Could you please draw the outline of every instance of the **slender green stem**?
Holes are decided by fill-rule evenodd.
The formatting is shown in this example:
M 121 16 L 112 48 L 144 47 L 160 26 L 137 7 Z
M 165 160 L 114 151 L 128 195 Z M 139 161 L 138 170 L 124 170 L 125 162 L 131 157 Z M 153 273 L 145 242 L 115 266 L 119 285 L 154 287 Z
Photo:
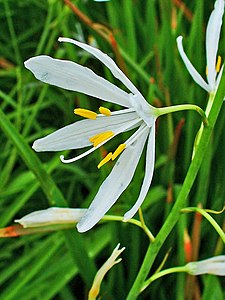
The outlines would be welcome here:
M 192 160 L 194 156 L 195 155 L 195 151 L 196 149 L 202 134 L 203 128 L 204 128 L 203 123 L 200 127 L 200 128 L 196 136 L 196 137 L 193 149 Z M 210 111 L 215 97 L 215 94 L 213 93 L 211 93 L 209 97 L 209 98 L 205 112 L 206 117 L 208 117 Z
M 183 104 L 181 105 L 169 106 L 167 107 L 157 108 L 159 116 L 170 113 L 186 110 L 193 110 L 197 112 L 201 115 L 203 122 L 204 125 L 208 125 L 208 121 L 205 113 L 199 106 L 191 104 Z
M 214 228 L 220 236 L 224 243 L 225 243 L 225 234 L 222 229 L 218 224 L 206 211 L 206 210 L 196 207 L 188 207 L 183 209 L 180 211 L 184 213 L 193 212 L 197 212 L 204 216 L 210 223 Z
M 140 221 L 142 225 L 142 227 L 146 234 L 148 235 L 151 242 L 154 242 L 155 238 L 151 233 L 145 223 L 143 215 L 141 208 L 139 208 L 139 215 Z
M 183 272 L 188 272 L 189 269 L 188 269 L 186 265 L 184 266 L 182 266 L 170 268 L 163 270 L 157 273 L 156 273 L 149 278 L 149 279 L 145 281 L 141 290 L 141 292 L 145 290 L 152 282 L 163 276 L 174 273 Z
M 164 224 L 156 237 L 154 242 L 150 244 L 141 267 L 134 283 L 128 295 L 127 300 L 133 300 L 137 298 L 140 292 L 144 282 L 158 253 L 166 239 L 178 221 L 180 216 L 181 209 L 185 207 L 186 201 L 190 191 L 193 185 L 201 164 L 209 142 L 211 137 L 212 132 L 214 127 L 221 108 L 223 103 L 225 87 L 225 77 L 223 72 L 219 87 L 217 91 L 216 96 L 211 108 L 208 119 L 209 125 L 203 128 L 203 131 L 198 145 L 197 146 L 195 155 L 191 163 L 187 174 L 182 187 L 175 204 Z
M 130 223 L 139 227 L 144 230 L 144 231 L 152 242 L 154 241 L 154 237 L 153 235 L 146 225 L 144 227 L 143 224 L 141 221 L 134 219 L 130 219 L 126 221 L 126 223 Z M 122 216 L 106 215 L 102 218 L 102 221 L 115 221 L 124 222 Z

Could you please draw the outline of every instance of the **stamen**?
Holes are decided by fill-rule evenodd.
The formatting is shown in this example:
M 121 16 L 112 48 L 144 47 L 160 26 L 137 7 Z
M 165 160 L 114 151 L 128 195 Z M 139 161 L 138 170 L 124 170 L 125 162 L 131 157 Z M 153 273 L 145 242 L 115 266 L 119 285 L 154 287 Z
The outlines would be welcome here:
M 217 62 L 216 65 L 216 72 L 218 73 L 220 71 L 222 59 L 221 60 L 221 56 L 218 56 Z
M 122 151 L 126 148 L 126 144 L 124 143 L 122 144 L 120 144 L 116 150 L 114 152 L 111 159 L 113 160 L 111 161 L 115 160 L 116 156 L 117 158 L 119 154 L 120 155 Z
M 75 109 L 74 108 L 74 113 L 78 115 L 86 118 L 95 120 L 97 116 L 97 113 L 94 112 L 90 110 L 79 108 Z
M 112 156 L 112 152 L 109 152 L 111 153 L 107 153 L 109 154 L 99 163 L 97 167 L 98 167 L 99 170 L 104 164 L 105 164 L 109 161 L 111 160 Z
M 208 75 L 208 66 L 206 66 L 206 71 L 205 72 L 207 77 Z
M 106 140 L 111 137 L 115 135 L 114 134 L 112 131 L 107 131 L 102 133 L 101 133 L 94 136 L 89 139 L 90 141 L 91 142 L 92 142 L 94 147 L 98 146 L 98 145 Z
M 94 142 L 98 137 L 102 135 L 102 133 L 98 133 L 100 134 L 96 134 L 95 136 L 89 138 L 89 140 L 91 143 L 95 143 Z
M 99 112 L 104 115 L 106 116 L 110 116 L 111 115 L 111 111 L 107 108 L 101 106 L 100 108 L 99 106 Z

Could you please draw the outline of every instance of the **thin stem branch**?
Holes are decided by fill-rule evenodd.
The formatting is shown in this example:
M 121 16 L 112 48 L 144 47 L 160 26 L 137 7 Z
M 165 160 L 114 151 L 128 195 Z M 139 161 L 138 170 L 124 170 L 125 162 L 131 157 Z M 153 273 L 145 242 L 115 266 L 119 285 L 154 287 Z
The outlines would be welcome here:
M 166 107 L 158 108 L 159 114 L 160 116 L 166 114 L 170 113 L 175 112 L 186 110 L 193 110 L 199 113 L 202 118 L 203 122 L 204 125 L 208 125 L 208 121 L 205 113 L 199 106 L 191 104 L 184 104 L 180 105 L 170 106 Z

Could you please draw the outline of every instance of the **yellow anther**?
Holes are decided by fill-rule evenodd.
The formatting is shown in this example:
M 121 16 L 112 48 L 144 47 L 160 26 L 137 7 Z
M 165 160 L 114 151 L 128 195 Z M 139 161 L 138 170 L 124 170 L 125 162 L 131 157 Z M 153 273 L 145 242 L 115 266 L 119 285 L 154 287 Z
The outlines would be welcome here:
M 95 120 L 97 116 L 97 113 L 94 112 L 90 110 L 79 108 L 75 109 L 74 108 L 74 113 L 78 115 L 86 118 Z
M 120 154 L 121 154 L 122 151 L 126 148 L 126 144 L 124 143 L 122 144 L 120 144 L 116 150 L 114 152 L 111 159 L 113 160 Z
M 221 56 L 218 56 L 216 67 L 216 72 L 218 73 L 220 71 L 222 59 L 221 60 Z
M 89 138 L 89 141 L 92 143 L 94 143 L 95 140 L 102 135 L 102 133 L 98 133 L 100 134 L 96 134 L 95 136 Z
M 206 76 L 208 76 L 208 66 L 206 66 Z
M 107 131 L 102 133 L 101 133 L 94 136 L 90 138 L 89 137 L 90 142 L 92 142 L 94 147 L 98 146 L 101 143 L 113 136 L 115 134 L 111 131 Z
M 111 160 L 112 156 L 112 152 L 108 153 L 106 157 L 103 159 L 101 161 L 98 165 L 97 168 L 98 166 L 98 170 L 100 168 L 109 161 Z
M 101 106 L 100 108 L 99 106 L 99 112 L 104 115 L 106 116 L 110 116 L 111 115 L 111 111 L 107 108 Z

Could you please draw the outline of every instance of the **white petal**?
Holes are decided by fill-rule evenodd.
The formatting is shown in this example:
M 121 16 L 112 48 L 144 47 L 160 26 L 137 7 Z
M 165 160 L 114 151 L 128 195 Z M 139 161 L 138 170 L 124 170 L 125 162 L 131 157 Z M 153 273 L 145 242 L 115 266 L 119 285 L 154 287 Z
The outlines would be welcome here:
M 224 65 L 225 64 L 223 64 L 219 73 L 216 80 L 216 88 L 217 88 L 220 82 L 222 76 Z
M 132 144 L 127 147 L 123 152 L 116 163 L 114 167 L 109 175 L 105 180 L 101 186 L 97 194 L 89 207 L 87 212 L 81 220 L 77 225 L 78 231 L 80 232 L 84 232 L 90 229 L 98 222 L 117 200 L 122 193 L 128 186 L 132 179 L 143 149 L 149 130 L 146 126 L 142 135 Z
M 118 79 L 134 94 L 141 94 L 138 90 L 133 84 L 119 68 L 116 64 L 109 56 L 98 49 L 89 45 L 77 41 L 69 38 L 65 38 L 61 37 L 57 40 L 60 42 L 68 42 L 76 45 L 88 52 L 90 53 L 97 58 L 106 66 L 110 69 L 113 75 Z
M 188 71 L 196 83 L 199 85 L 208 92 L 210 92 L 210 88 L 209 86 L 197 71 L 192 64 L 185 53 L 183 48 L 182 41 L 183 37 L 181 36 L 180 35 L 177 39 L 177 42 L 178 50 Z
M 20 223 L 23 227 L 27 228 L 28 227 L 33 227 L 44 226 L 54 224 L 60 224 L 73 223 L 77 222 L 82 218 L 86 211 L 86 209 L 76 209 L 66 208 L 53 207 L 43 210 L 36 211 L 29 214 L 18 220 L 15 220 L 15 222 Z
M 206 50 L 207 60 L 208 74 L 207 76 L 211 91 L 212 89 L 213 91 L 215 87 L 216 71 L 215 65 L 216 65 L 218 47 L 220 34 L 222 23 L 222 19 L 224 11 L 224 0 L 217 0 L 215 3 L 214 9 L 210 16 L 207 27 L 206 34 Z
M 155 156 L 155 125 L 153 125 L 153 127 L 149 130 L 151 130 L 149 136 L 147 147 L 146 161 L 145 174 L 141 190 L 138 198 L 135 204 L 124 216 L 124 221 L 126 221 L 132 218 L 136 213 L 143 202 L 148 192 L 152 179 L 154 170 Z
M 96 75 L 93 71 L 88 68 L 82 66 L 73 62 L 65 60 L 54 59 L 48 56 L 39 56 L 28 59 L 25 63 L 25 67 L 33 73 L 37 79 L 49 84 L 57 86 L 68 90 L 80 92 L 103 100 L 121 105 L 126 107 L 130 107 L 129 99 L 128 94 L 100 76 Z
M 138 119 L 135 119 L 122 125 L 114 131 L 114 135 L 103 141 L 96 146 L 91 148 L 90 149 L 75 157 L 70 159 L 65 159 L 63 155 L 60 156 L 61 161 L 64 163 L 71 163 L 76 161 L 88 155 L 93 152 L 97 149 L 99 148 L 117 135 L 123 132 L 125 132 L 134 128 L 138 127 L 142 122 L 142 121 Z
M 116 114 L 109 117 L 105 116 L 98 116 L 96 120 L 85 119 L 64 127 L 43 138 L 36 140 L 33 145 L 34 150 L 38 152 L 43 151 L 57 151 L 73 149 L 77 149 L 92 145 L 92 144 L 89 140 L 89 138 L 99 133 L 106 131 L 116 131 L 125 123 L 127 123 L 137 118 L 136 112 L 127 112 L 129 113 Z
M 225 263 L 223 262 L 213 262 L 215 263 L 211 263 L 205 264 L 207 263 L 200 265 L 196 265 L 196 268 L 193 273 L 195 275 L 207 274 L 211 274 L 223 276 L 225 275 Z M 197 261 L 196 264 L 198 263 Z

